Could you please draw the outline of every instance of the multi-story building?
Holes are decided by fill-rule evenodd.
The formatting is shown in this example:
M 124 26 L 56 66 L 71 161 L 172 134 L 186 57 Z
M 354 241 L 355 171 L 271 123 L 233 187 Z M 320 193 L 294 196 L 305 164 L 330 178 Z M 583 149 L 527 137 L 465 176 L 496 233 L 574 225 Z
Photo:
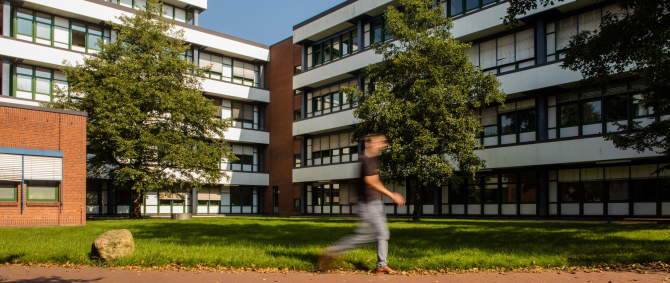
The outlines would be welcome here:
M 203 83 L 204 95 L 222 109 L 217 115 L 224 119 L 232 117 L 234 121 L 224 137 L 240 160 L 236 163 L 222 163 L 221 168 L 232 178 L 202 189 L 170 194 L 147 193 L 142 210 L 147 215 L 180 212 L 195 212 L 203 214 L 262 213 L 263 195 L 268 184 L 269 176 L 263 165 L 270 137 L 265 124 L 265 110 L 270 100 L 270 93 L 264 82 L 265 65 L 269 60 L 269 46 L 242 39 L 199 27 L 199 17 L 207 8 L 207 0 L 163 0 L 164 16 L 173 21 L 177 27 L 184 30 L 185 39 L 192 47 L 184 57 L 202 66 L 212 66 Z M 2 93 L 0 103 L 19 104 L 34 107 L 38 106 L 40 101 L 52 101 L 54 86 L 67 87 L 67 80 L 59 68 L 65 60 L 72 62 L 82 62 L 84 57 L 101 49 L 96 42 L 100 39 L 106 42 L 115 41 L 116 33 L 105 22 L 120 22 L 116 17 L 133 14 L 145 6 L 146 0 L 74 0 L 64 1 L 42 0 L 4 0 L 2 4 L 2 35 L 0 39 L 0 55 L 2 59 Z M 85 203 L 81 203 L 88 215 L 129 213 L 132 192 L 115 189 L 109 181 L 89 178 L 86 182 Z
M 479 136 L 485 148 L 475 151 L 487 164 L 475 179 L 465 178 L 462 187 L 436 186 L 422 193 L 422 204 L 415 204 L 411 195 L 415 188 L 411 179 L 401 183 L 388 180 L 387 188 L 403 195 L 409 202 L 408 207 L 398 207 L 385 197 L 386 212 L 390 215 L 409 215 L 416 205 L 422 205 L 423 215 L 471 217 L 657 217 L 670 215 L 670 172 L 652 173 L 664 162 L 656 153 L 617 149 L 602 137 L 618 131 L 613 122 L 646 124 L 655 119 L 667 119 L 620 96 L 636 97 L 637 83 L 624 73 L 619 76 L 616 84 L 605 92 L 596 90 L 574 93 L 573 86 L 583 78 L 580 73 L 560 68 L 571 37 L 583 30 L 597 30 L 605 12 L 626 13 L 609 1 L 566 1 L 532 11 L 520 18 L 521 24 L 513 30 L 507 30 L 501 19 L 509 6 L 508 2 L 495 0 L 436 0 L 434 5 L 441 5 L 454 22 L 453 36 L 460 41 L 473 43 L 467 53 L 472 64 L 497 75 L 507 96 L 506 107 L 491 105 L 479 111 L 484 131 Z M 369 47 L 373 43 L 386 40 L 383 11 L 390 5 L 399 5 L 398 1 L 350 0 L 295 26 L 291 40 L 300 54 L 300 66 L 283 66 L 284 72 L 299 69 L 293 77 L 293 89 L 300 101 L 293 110 L 300 115 L 291 128 L 294 140 L 300 140 L 299 150 L 295 149 L 292 176 L 294 192 L 280 198 L 279 214 L 290 214 L 299 203 L 302 215 L 332 215 L 352 213 L 355 199 L 352 182 L 357 176 L 356 158 L 362 147 L 351 141 L 351 134 L 357 121 L 353 114 L 356 105 L 340 89 L 344 86 L 356 85 L 365 88 L 361 69 L 383 59 Z M 281 167 L 273 171 L 271 176 L 290 173 Z M 295 190 L 300 190 L 300 200 L 295 200 Z

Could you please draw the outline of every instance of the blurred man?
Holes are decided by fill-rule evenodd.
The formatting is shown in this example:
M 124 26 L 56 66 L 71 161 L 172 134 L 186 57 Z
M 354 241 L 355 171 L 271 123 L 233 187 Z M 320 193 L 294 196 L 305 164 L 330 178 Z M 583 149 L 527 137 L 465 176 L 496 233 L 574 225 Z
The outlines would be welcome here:
M 403 198 L 400 194 L 388 191 L 382 184 L 378 170 L 377 158 L 380 154 L 388 145 L 385 135 L 377 133 L 364 137 L 365 151 L 359 160 L 360 164 L 360 175 L 357 187 L 358 193 L 358 201 L 357 205 L 358 215 L 361 221 L 360 226 L 353 235 L 344 238 L 337 242 L 334 246 L 324 249 L 319 260 L 319 265 L 322 270 L 326 269 L 333 256 L 342 254 L 356 247 L 373 241 L 377 243 L 377 264 L 376 273 L 385 273 L 392 274 L 396 273 L 387 264 L 386 260 L 388 252 L 388 242 L 390 235 L 387 225 L 384 205 L 381 200 L 381 195 L 387 196 L 400 206 L 404 206 L 405 202 Z

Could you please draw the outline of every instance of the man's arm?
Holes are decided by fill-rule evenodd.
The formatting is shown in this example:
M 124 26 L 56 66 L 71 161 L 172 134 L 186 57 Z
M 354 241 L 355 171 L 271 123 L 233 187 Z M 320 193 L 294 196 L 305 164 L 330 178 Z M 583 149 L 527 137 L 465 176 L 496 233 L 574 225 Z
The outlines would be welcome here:
M 404 206 L 405 204 L 404 198 L 400 194 L 391 192 L 386 189 L 381 182 L 378 174 L 374 175 L 366 176 L 365 175 L 364 180 L 365 185 L 374 190 L 382 194 L 387 196 L 400 206 Z

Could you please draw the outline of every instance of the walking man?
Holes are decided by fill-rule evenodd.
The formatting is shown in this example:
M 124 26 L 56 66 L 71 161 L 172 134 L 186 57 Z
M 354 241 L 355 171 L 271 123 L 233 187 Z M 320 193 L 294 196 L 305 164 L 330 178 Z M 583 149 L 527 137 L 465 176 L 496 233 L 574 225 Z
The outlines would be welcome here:
M 369 135 L 364 138 L 365 143 L 365 152 L 360 158 L 360 174 L 359 181 L 357 185 L 358 197 L 358 216 L 361 222 L 355 234 L 344 238 L 337 242 L 334 246 L 324 249 L 320 258 L 319 263 L 321 270 L 325 269 L 330 262 L 333 256 L 342 254 L 356 247 L 373 241 L 377 243 L 377 264 L 376 273 L 385 273 L 392 274 L 396 273 L 387 264 L 386 260 L 388 252 L 388 242 L 390 235 L 389 230 L 387 226 L 384 205 L 381 200 L 381 195 L 387 196 L 400 206 L 404 206 L 405 202 L 403 198 L 400 194 L 388 191 L 381 182 L 378 170 L 377 158 L 380 154 L 388 145 L 385 135 L 377 133 Z

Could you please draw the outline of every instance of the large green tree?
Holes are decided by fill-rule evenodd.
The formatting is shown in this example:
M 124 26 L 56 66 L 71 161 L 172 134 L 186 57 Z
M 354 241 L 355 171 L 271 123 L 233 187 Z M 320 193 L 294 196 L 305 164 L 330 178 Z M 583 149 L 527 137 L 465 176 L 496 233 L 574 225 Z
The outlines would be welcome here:
M 69 82 L 69 94 L 61 89 L 51 107 L 83 111 L 87 113 L 87 145 L 89 176 L 113 179 L 115 187 L 132 189 L 134 193 L 131 209 L 131 217 L 140 217 L 140 208 L 143 194 L 148 191 L 173 192 L 218 182 L 227 176 L 220 169 L 221 159 L 236 159 L 223 140 L 224 132 L 231 122 L 215 117 L 216 108 L 203 94 L 201 83 L 203 74 L 196 64 L 183 59 L 189 46 L 184 42 L 183 30 L 175 31 L 173 23 L 163 18 L 160 4 L 155 0 L 148 0 L 146 9 L 133 16 L 121 16 L 120 23 L 108 22 L 117 33 L 116 41 L 105 44 L 99 40 L 102 50 L 73 65 L 68 62 L 62 69 Z
M 670 15 L 668 11 L 670 0 L 641 1 L 637 0 L 620 0 L 615 3 L 621 8 L 620 12 L 604 14 L 599 32 L 595 33 L 588 31 L 581 32 L 572 38 L 562 68 L 581 72 L 584 80 L 575 86 L 578 91 L 592 87 L 607 89 L 615 78 L 625 75 L 640 83 L 641 87 L 635 90 L 640 92 L 641 98 L 633 102 L 645 108 L 652 108 L 656 115 L 661 116 L 670 114 Z M 619 126 L 623 134 L 605 136 L 606 140 L 612 140 L 616 147 L 623 149 L 631 148 L 639 151 L 654 151 L 670 158 L 670 120 L 658 120 L 646 126 L 640 126 L 638 122 Z M 556 4 L 551 0 L 511 0 L 504 22 L 513 26 L 519 24 L 518 17 L 540 7 L 546 7 Z M 596 2 L 592 0 L 578 0 L 582 2 Z
M 420 220 L 421 207 L 421 191 L 435 185 L 444 184 L 453 179 L 455 167 L 473 174 L 485 164 L 475 153 L 474 149 L 481 146 L 475 135 L 483 130 L 475 110 L 491 103 L 503 103 L 505 95 L 499 90 L 500 83 L 494 75 L 486 74 L 469 62 L 465 50 L 471 45 L 457 41 L 449 31 L 453 26 L 451 18 L 445 18 L 441 7 L 433 8 L 431 0 L 400 0 L 401 9 L 390 7 L 385 12 L 385 34 L 392 36 L 395 40 L 374 44 L 375 52 L 383 55 L 383 62 L 365 67 L 363 76 L 371 81 L 362 92 L 357 87 L 344 89 L 352 93 L 360 104 L 353 114 L 363 122 L 356 126 L 354 138 L 377 132 L 386 134 L 390 148 L 379 156 L 381 176 L 386 180 L 412 180 L 416 182 L 413 216 L 414 220 Z

